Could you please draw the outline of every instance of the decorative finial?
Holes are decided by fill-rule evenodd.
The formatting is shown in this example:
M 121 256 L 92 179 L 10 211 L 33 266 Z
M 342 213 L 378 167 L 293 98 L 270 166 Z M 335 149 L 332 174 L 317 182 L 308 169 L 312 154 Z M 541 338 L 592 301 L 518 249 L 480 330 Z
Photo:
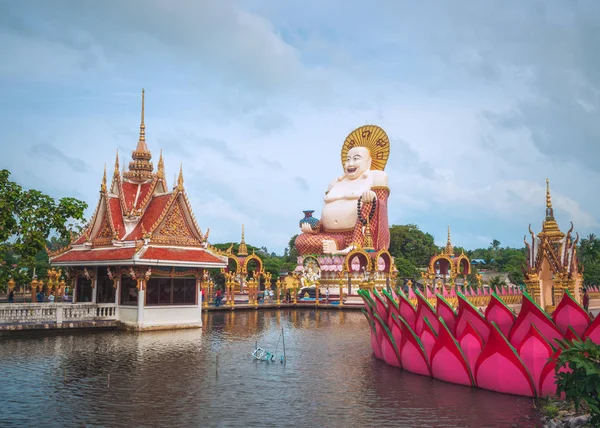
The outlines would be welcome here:
M 102 178 L 101 190 L 103 193 L 106 192 L 107 187 L 106 186 L 106 180 L 107 182 L 106 175 L 106 163 L 105 163 L 104 167 L 103 180 Z
M 139 141 L 144 142 L 145 142 L 145 134 L 144 113 L 144 105 L 145 91 L 146 90 L 142 89 L 142 100 L 141 115 L 140 134 Z
M 164 163 L 162 154 L 162 150 L 161 148 L 159 160 L 157 168 L 157 176 L 160 178 L 164 178 Z
M 248 254 L 248 250 L 245 241 L 244 225 L 242 225 L 242 231 L 241 240 L 240 244 L 238 248 L 238 256 L 247 256 Z
M 549 180 L 550 179 L 546 178 L 546 219 L 550 220 L 554 218 L 550 191 Z
M 179 190 L 183 190 L 183 181 L 184 183 L 182 168 L 182 164 L 180 164 L 180 170 L 179 175 L 177 181 L 177 187 Z
M 450 226 L 448 224 L 448 230 L 447 243 L 443 252 L 444 254 L 449 255 L 454 255 L 454 251 L 453 246 L 451 242 Z
M 115 177 L 119 176 L 120 171 L 119 164 L 119 159 L 118 150 L 117 148 L 116 155 L 114 170 L 114 175 Z

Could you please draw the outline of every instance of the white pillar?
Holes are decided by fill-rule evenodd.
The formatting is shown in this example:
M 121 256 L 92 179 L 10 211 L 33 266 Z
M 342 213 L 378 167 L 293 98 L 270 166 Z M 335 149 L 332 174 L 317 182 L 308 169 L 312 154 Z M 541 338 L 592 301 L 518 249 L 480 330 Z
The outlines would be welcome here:
M 116 282 L 115 295 L 115 302 L 114 302 L 116 306 L 115 311 L 116 319 L 119 320 L 119 307 L 121 288 L 121 278 L 120 276 L 115 280 Z
M 92 300 L 93 304 L 97 302 L 97 290 L 98 282 L 97 277 L 98 275 L 97 268 L 95 268 L 95 275 L 93 281 Z
M 140 328 L 143 324 L 144 305 L 145 299 L 145 287 L 144 280 L 138 280 L 140 281 L 139 285 L 138 296 L 138 302 L 137 309 L 138 307 L 137 318 L 137 324 Z
M 73 285 L 73 293 L 72 303 L 76 303 L 77 301 L 77 290 L 78 282 L 78 278 L 76 275 Z
M 201 327 L 203 327 L 202 312 L 203 301 L 202 300 L 201 284 L 200 280 L 197 280 L 197 284 L 196 287 L 198 295 L 198 300 L 197 298 L 198 304 L 198 308 L 200 315 L 200 319 Z

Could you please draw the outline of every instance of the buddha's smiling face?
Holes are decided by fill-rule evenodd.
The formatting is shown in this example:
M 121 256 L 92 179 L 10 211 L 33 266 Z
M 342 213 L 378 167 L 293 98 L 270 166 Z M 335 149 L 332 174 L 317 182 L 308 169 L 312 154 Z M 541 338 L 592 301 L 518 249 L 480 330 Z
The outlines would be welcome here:
M 359 178 L 363 174 L 370 169 L 372 160 L 368 149 L 364 147 L 356 147 L 349 150 L 347 158 L 344 166 L 346 177 L 352 180 Z

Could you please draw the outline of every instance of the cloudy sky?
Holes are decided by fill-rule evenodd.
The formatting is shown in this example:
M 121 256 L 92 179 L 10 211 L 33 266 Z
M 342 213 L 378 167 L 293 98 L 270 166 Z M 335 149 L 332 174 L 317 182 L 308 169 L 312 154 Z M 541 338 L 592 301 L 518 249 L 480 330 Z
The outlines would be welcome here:
M 339 154 L 344 138 L 355 128 L 366 123 L 382 126 L 391 139 L 391 154 L 387 169 L 392 194 L 389 206 L 390 224 L 415 223 L 435 236 L 437 244 L 444 244 L 447 224 L 452 226 L 454 244 L 476 249 L 497 238 L 504 245 L 520 246 L 529 222 L 537 232 L 544 217 L 546 176 L 550 178 L 556 217 L 563 230 L 572 219 L 579 234 L 599 233 L 600 201 L 596 187 L 600 177 L 600 119 L 600 4 L 596 1 L 373 1 L 367 8 L 362 1 L 339 0 L 271 1 L 190 0 L 20 1 L 0 0 L 0 167 L 9 169 L 18 183 L 42 190 L 56 197 L 71 196 L 85 200 L 94 211 L 105 161 L 111 171 L 117 149 L 126 163 L 138 139 L 141 87 L 145 87 L 147 140 L 156 166 L 161 147 L 170 181 L 182 162 L 186 188 L 201 229 L 210 227 L 212 242 L 237 241 L 244 222 L 248 242 L 281 253 L 306 209 L 320 211 L 327 184 L 341 173 Z

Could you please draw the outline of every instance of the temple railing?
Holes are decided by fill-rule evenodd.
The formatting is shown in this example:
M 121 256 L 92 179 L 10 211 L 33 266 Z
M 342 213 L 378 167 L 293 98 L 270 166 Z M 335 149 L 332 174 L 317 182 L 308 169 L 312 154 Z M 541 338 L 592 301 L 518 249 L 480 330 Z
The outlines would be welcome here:
M 480 296 L 465 296 L 470 303 L 476 307 L 486 307 L 489 303 L 491 296 L 489 295 L 484 295 Z M 498 295 L 504 303 L 508 305 L 520 305 L 522 300 L 522 294 L 509 294 L 507 295 Z M 450 305 L 454 307 L 458 307 L 458 297 L 443 297 Z M 430 297 L 426 299 L 434 308 L 437 302 L 437 297 Z M 409 299 L 409 301 L 416 307 L 417 305 L 417 298 Z
M 22 304 L 12 304 L 0 305 L 0 324 L 49 324 L 53 323 L 60 324 L 67 322 L 117 320 L 116 308 L 116 304 L 70 303 L 24 303 Z

